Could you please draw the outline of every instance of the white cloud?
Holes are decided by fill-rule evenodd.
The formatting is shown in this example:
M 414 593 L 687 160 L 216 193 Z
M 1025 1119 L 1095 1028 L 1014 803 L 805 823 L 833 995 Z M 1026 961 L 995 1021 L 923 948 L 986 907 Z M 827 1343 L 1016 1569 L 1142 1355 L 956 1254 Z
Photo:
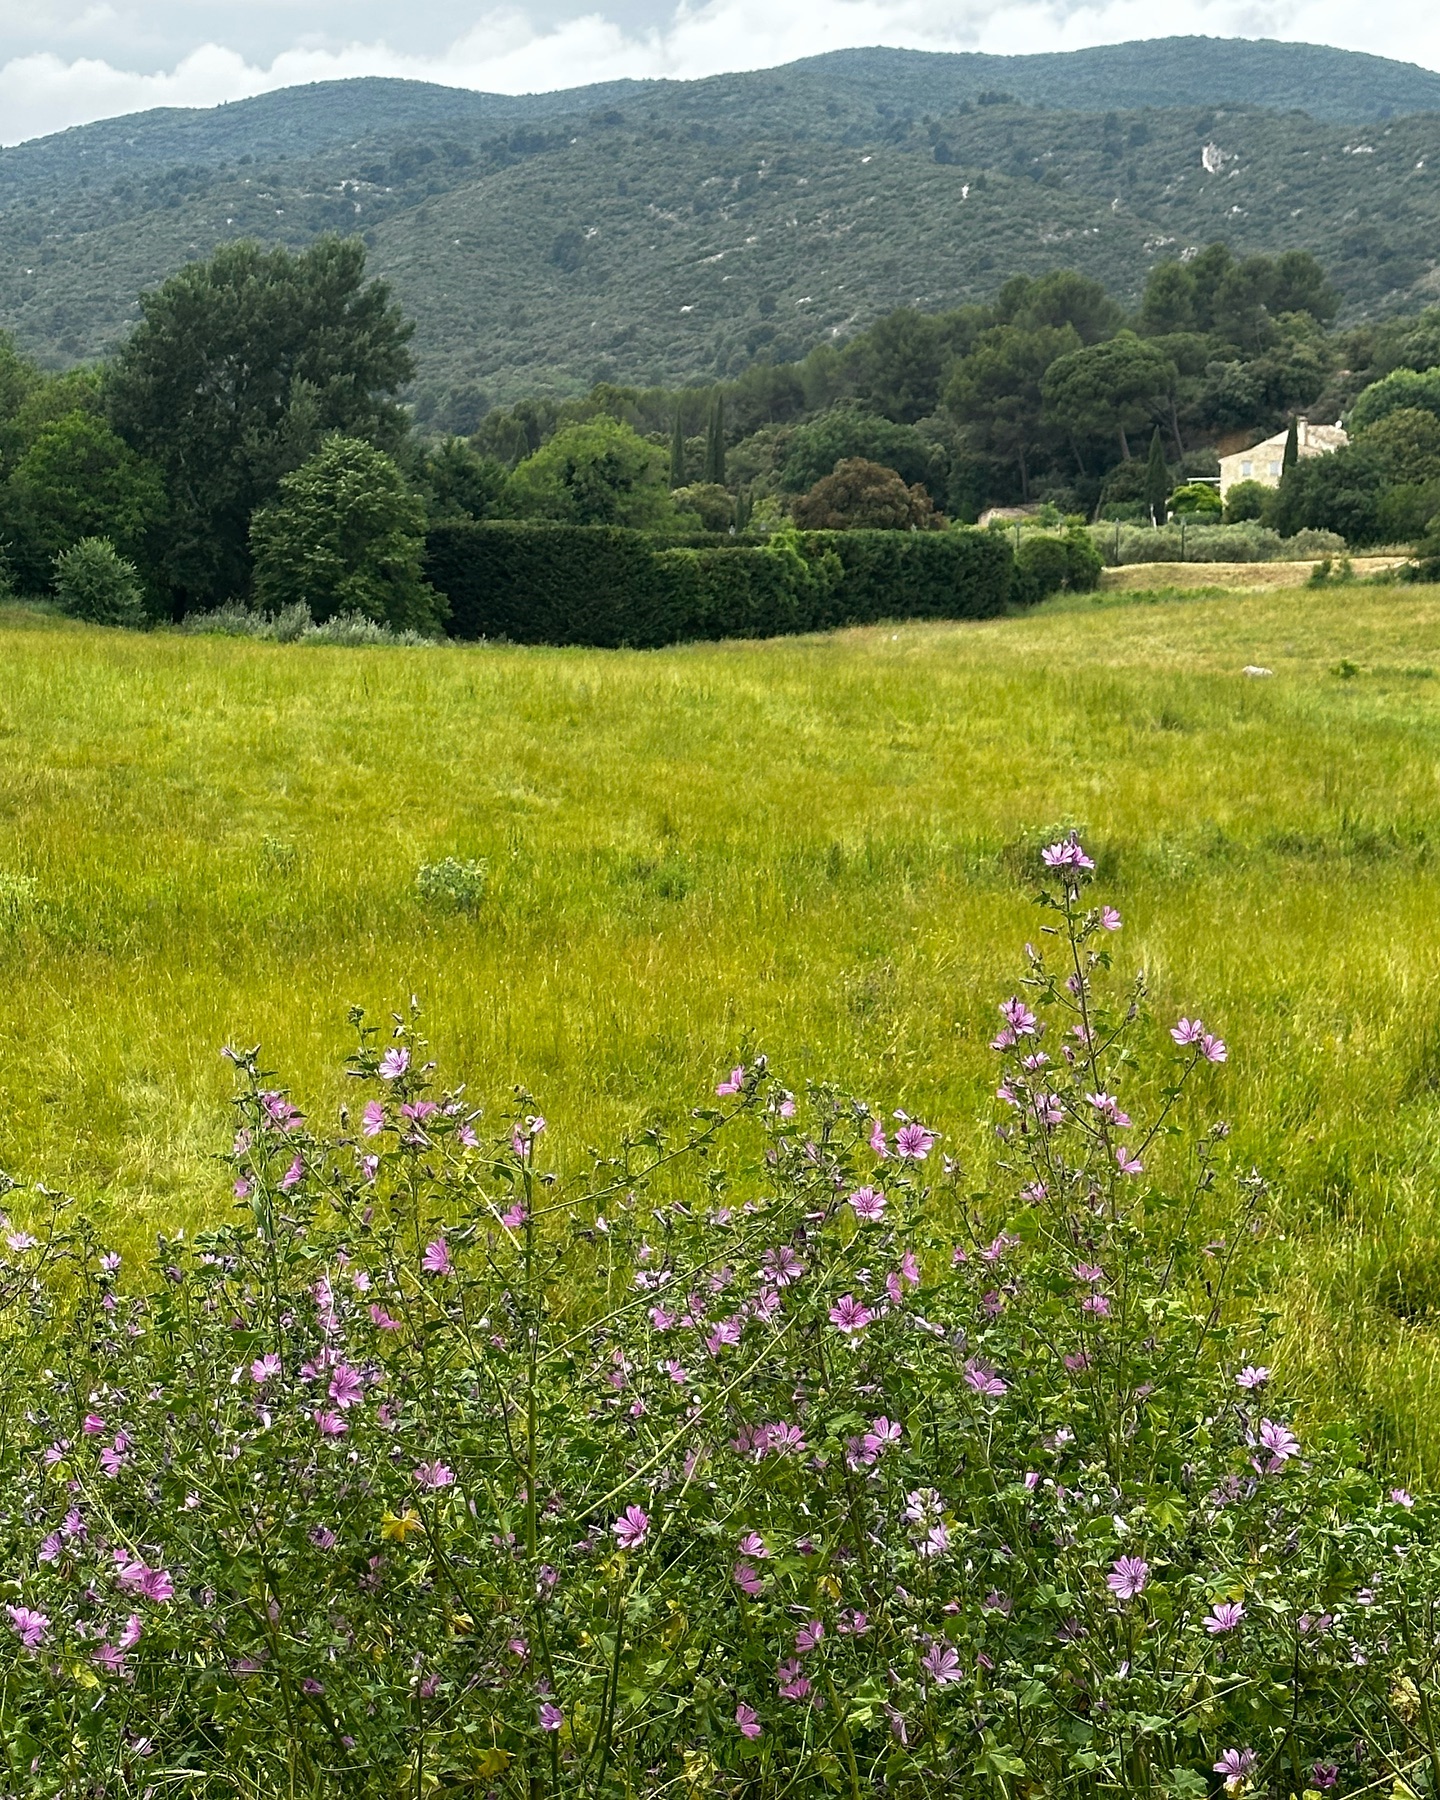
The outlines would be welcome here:
M 361 75 L 389 75 L 504 93 L 547 91 L 623 77 L 691 78 L 737 69 L 767 67 L 828 50 L 877 44 L 932 50 L 982 50 L 1002 53 L 1070 49 L 1155 35 L 1152 0 L 777 0 L 685 0 L 660 24 L 626 23 L 596 11 L 544 24 L 520 9 L 483 13 L 441 52 L 406 52 L 399 26 L 365 41 L 335 44 L 325 33 L 300 33 L 267 60 L 212 41 L 192 46 L 152 73 L 98 55 L 66 54 L 115 16 L 106 5 L 44 19 L 51 47 L 16 56 L 0 66 L 0 141 L 11 143 L 91 120 L 162 106 L 208 106 L 299 83 Z M 1415 0 L 1394 0 L 1360 14 L 1340 0 L 1174 0 L 1165 15 L 1166 35 L 1265 36 L 1332 44 L 1440 67 L 1440 12 Z M 14 25 L 16 0 L 2 0 L 0 26 Z M 300 21 L 288 7 L 284 16 L 292 35 Z

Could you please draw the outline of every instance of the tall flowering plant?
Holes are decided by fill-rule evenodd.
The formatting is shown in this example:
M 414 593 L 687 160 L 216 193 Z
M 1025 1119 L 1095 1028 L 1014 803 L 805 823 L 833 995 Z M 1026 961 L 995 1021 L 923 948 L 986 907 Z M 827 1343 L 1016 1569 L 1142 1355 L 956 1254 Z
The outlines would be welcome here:
M 930 1125 L 819 1088 L 794 1096 L 759 1062 L 731 1070 L 679 1139 L 648 1133 L 572 1181 L 549 1169 L 545 1121 L 523 1094 L 496 1131 L 461 1090 L 441 1088 L 410 1017 L 379 1038 L 358 1015 L 352 1098 L 336 1131 L 319 1133 L 250 1052 L 239 1052 L 233 1223 L 192 1244 L 173 1240 L 135 1281 L 64 1209 L 11 1238 L 0 1281 L 11 1352 L 0 1369 L 1 1731 L 7 1792 L 567 1795 L 837 1792 L 982 1795 L 1440 1793 L 1435 1702 L 1440 1557 L 1432 1515 L 1299 1428 L 1283 1383 L 1263 1364 L 1245 1304 L 1247 1245 L 1264 1216 L 1264 1184 L 1226 1172 L 1224 1127 L 1192 1125 L 1229 1055 L 1198 1019 L 1155 1028 L 1140 984 L 1111 978 L 1118 913 L 1089 899 L 1090 858 L 1069 838 L 1045 851 L 1044 927 L 996 1021 L 997 1192 L 975 1192 Z

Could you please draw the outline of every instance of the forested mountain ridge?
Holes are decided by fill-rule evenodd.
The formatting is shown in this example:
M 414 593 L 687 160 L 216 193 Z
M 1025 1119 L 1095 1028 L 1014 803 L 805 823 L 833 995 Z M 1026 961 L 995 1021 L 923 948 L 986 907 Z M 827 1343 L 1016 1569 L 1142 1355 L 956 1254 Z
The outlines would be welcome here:
M 518 99 L 400 82 L 327 83 L 200 113 L 161 112 L 90 126 L 0 153 L 0 325 L 54 366 L 99 354 L 135 319 L 137 293 L 220 242 L 245 235 L 299 246 L 325 231 L 360 232 L 416 325 L 421 419 L 465 430 L 490 403 L 523 393 L 579 391 L 597 380 L 700 383 L 850 335 L 899 303 L 935 310 L 988 294 L 1005 275 L 1067 265 L 1103 278 L 1121 300 L 1133 303 L 1154 263 L 1223 236 L 1239 252 L 1312 248 L 1330 271 L 1349 317 L 1425 304 L 1440 285 L 1440 75 L 1317 47 L 1180 39 L 1052 56 L 998 58 L 845 51 L 778 69 L 690 83 L 622 83 Z

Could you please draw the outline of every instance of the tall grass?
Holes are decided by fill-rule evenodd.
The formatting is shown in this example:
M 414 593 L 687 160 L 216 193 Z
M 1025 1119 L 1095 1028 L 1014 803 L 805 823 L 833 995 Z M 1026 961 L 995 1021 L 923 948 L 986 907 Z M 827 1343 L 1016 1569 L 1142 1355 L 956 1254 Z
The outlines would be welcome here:
M 1046 829 L 1081 824 L 1126 912 L 1128 942 L 1161 1005 L 1199 996 L 1233 1048 L 1236 1145 L 1276 1179 L 1290 1239 L 1274 1291 L 1293 1345 L 1342 1402 L 1412 1464 L 1440 1468 L 1440 1151 L 1440 866 L 1440 590 L 1416 588 L 1085 601 L 984 625 L 895 626 L 802 640 L 696 646 L 649 654 L 472 648 L 426 654 L 93 631 L 13 610 L 0 616 L 0 1166 L 66 1183 L 130 1239 L 215 1217 L 228 1085 L 219 1044 L 259 1041 L 311 1099 L 343 1100 L 331 1073 L 352 1001 L 380 1010 L 419 995 L 436 1048 L 483 1099 L 523 1081 L 542 1099 L 561 1156 L 699 1100 L 730 1053 L 761 1045 L 785 1063 L 962 1127 L 982 1110 L 990 1081 L 982 1046 L 995 971 L 1038 926 L 1023 870 Z M 457 907 L 418 873 L 449 858 L 486 870 L 477 903 Z

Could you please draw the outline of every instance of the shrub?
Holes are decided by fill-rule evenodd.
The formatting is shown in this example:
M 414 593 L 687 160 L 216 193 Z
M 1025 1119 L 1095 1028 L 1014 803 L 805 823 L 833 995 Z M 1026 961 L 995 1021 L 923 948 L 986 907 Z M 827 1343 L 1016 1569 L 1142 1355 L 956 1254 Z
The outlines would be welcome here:
M 477 912 L 486 892 L 489 865 L 482 859 L 462 861 L 448 856 L 438 863 L 422 864 L 417 873 L 415 886 L 420 900 L 428 906 L 470 914 Z
M 1172 523 L 1161 529 L 1116 527 L 1110 524 L 1091 528 L 1090 536 L 1103 555 L 1121 564 L 1179 561 L 1183 559 L 1194 562 L 1260 562 L 1306 560 L 1325 554 L 1338 554 L 1345 550 L 1345 541 L 1338 533 L 1305 529 L 1289 538 L 1282 538 L 1277 531 L 1255 524 L 1186 527 L 1183 539 L 1179 523 Z
M 1262 521 L 1272 506 L 1274 490 L 1255 480 L 1246 480 L 1231 485 L 1223 504 L 1223 522 L 1228 525 Z
M 1198 482 L 1178 486 L 1169 495 L 1168 509 L 1173 516 L 1184 515 L 1214 519 L 1217 524 L 1224 507 L 1217 488 L 1207 483 Z
M 424 502 L 409 490 L 394 459 L 362 440 L 335 435 L 301 468 L 281 479 L 279 501 L 256 513 L 250 530 L 255 559 L 254 591 L 257 604 L 272 615 L 302 605 L 321 625 L 338 614 L 358 615 L 397 630 L 434 631 L 444 616 L 443 602 L 422 576 L 425 521 Z
M 134 1276 L 46 1189 L 10 1195 L 34 1217 L 9 1236 L 0 1276 L 5 1682 L 9 1791 L 39 1798 L 139 1792 L 176 1770 L 196 1792 L 255 1796 L 477 1792 L 515 1800 L 711 1792 L 1172 1796 L 1438 1791 L 1440 1761 L 1431 1727 L 1440 1567 L 1436 1511 L 1359 1467 L 1344 1433 L 1305 1432 L 1260 1339 L 1266 1186 L 1227 1165 L 1225 1127 L 1202 1122 L 1229 1051 L 1198 1019 L 1156 1030 L 1137 982 L 1109 975 L 1119 915 L 1086 895 L 1091 861 L 1073 836 L 1046 847 L 1046 923 L 997 1022 L 999 1195 L 954 1165 L 933 1127 L 823 1087 L 792 1095 L 759 1059 L 733 1069 L 679 1137 L 650 1130 L 563 1182 L 546 1166 L 544 1122 L 524 1095 L 489 1133 L 463 1091 L 440 1088 L 412 1016 L 380 1041 L 362 1019 L 339 1131 L 321 1131 L 239 1051 L 233 1222 L 196 1240 L 162 1238 L 153 1268 Z
M 1063 537 L 1035 535 L 1024 539 L 1016 555 L 1012 588 L 1012 602 L 1021 605 L 1033 604 L 1050 594 L 1065 589 L 1073 591 L 1092 591 L 1098 584 L 1104 561 L 1090 534 L 1078 526 L 1072 526 Z
M 503 637 L 517 642 L 649 647 L 695 637 L 722 637 L 817 629 L 894 617 L 984 618 L 1002 611 L 1009 597 L 1010 551 L 1003 537 L 963 529 L 940 532 L 857 531 L 826 533 L 779 532 L 766 544 L 664 550 L 639 533 L 609 528 L 493 524 L 436 528 L 430 535 L 427 566 L 431 581 L 450 598 L 453 631 L 460 637 Z
M 341 613 L 316 624 L 304 602 L 291 603 L 272 615 L 234 600 L 217 608 L 187 615 L 178 629 L 187 634 L 240 636 L 281 643 L 422 647 L 434 644 L 438 640 L 415 630 L 393 630 L 361 613 Z
M 1030 605 L 1065 587 L 1070 567 L 1070 557 L 1065 541 L 1053 536 L 1033 535 L 1024 539 L 1015 555 L 1012 594 L 1015 604 Z
M 135 565 L 119 555 L 107 538 L 84 538 L 54 559 L 55 594 L 63 611 L 70 617 L 93 624 L 137 628 L 146 622 L 142 588 Z

